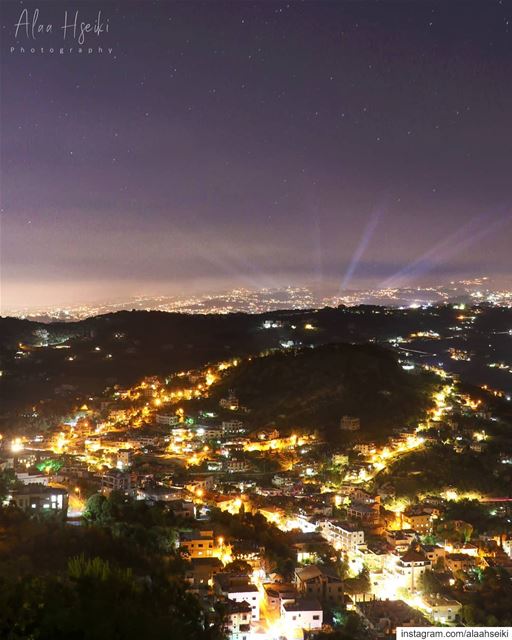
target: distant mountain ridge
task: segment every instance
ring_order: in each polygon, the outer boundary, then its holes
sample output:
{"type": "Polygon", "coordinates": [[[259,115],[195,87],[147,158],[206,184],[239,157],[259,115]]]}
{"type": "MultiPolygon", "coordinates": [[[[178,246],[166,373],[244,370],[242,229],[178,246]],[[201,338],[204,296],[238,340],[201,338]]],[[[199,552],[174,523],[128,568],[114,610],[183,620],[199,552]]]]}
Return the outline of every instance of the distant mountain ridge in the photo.
{"type": "Polygon", "coordinates": [[[461,310],[445,305],[422,309],[402,309],[373,306],[282,310],[257,314],[184,314],[159,311],[124,311],[98,316],[77,322],[44,324],[16,318],[0,318],[0,414],[26,407],[41,399],[54,397],[56,388],[64,384],[85,394],[96,394],[112,384],[129,385],[148,375],[163,375],[199,367],[229,358],[259,354],[270,349],[290,349],[336,343],[376,343],[388,345],[398,337],[419,336],[406,345],[396,343],[396,351],[406,359],[409,348],[420,363],[431,361],[437,365],[442,358],[447,369],[468,376],[467,380],[477,384],[487,383],[505,390],[510,383],[510,374],[505,370],[488,368],[493,356],[488,344],[495,343],[503,361],[512,361],[510,330],[512,326],[512,308],[490,307],[468,308],[461,314],[474,317],[475,321],[460,323],[461,310]],[[448,353],[449,347],[470,350],[474,354],[469,364],[452,361],[448,353]],[[443,336],[440,340],[422,339],[425,334],[443,336]]]}

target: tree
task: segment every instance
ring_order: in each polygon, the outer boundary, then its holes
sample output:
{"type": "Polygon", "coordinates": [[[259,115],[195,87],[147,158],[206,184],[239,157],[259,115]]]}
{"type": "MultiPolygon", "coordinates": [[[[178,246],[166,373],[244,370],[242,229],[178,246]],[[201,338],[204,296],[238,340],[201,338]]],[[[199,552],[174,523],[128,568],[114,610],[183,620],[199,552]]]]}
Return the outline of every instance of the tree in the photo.
{"type": "Polygon", "coordinates": [[[243,560],[235,560],[225,565],[224,570],[230,572],[244,574],[248,574],[252,573],[252,569],[251,565],[247,562],[243,560]]]}
{"type": "Polygon", "coordinates": [[[316,640],[361,640],[368,637],[368,634],[362,623],[360,616],[353,612],[348,612],[341,616],[342,621],[341,626],[331,633],[322,631],[315,636],[316,640]]]}
{"type": "Polygon", "coordinates": [[[348,594],[365,594],[371,592],[371,583],[369,573],[367,568],[363,568],[359,574],[356,577],[347,579],[345,582],[345,588],[348,594]]]}
{"type": "Polygon", "coordinates": [[[437,526],[436,534],[440,538],[453,542],[466,542],[471,539],[473,528],[471,524],[463,521],[445,520],[437,526]]]}
{"type": "Polygon", "coordinates": [[[70,561],[67,573],[61,576],[28,577],[21,581],[10,581],[6,579],[0,582],[0,637],[6,640],[108,640],[164,640],[177,636],[183,640],[218,640],[221,636],[221,626],[218,620],[210,627],[196,598],[185,591],[184,584],[154,576],[151,581],[137,580],[130,571],[117,567],[100,558],[87,558],[80,556],[70,561]]]}
{"type": "Polygon", "coordinates": [[[16,484],[16,477],[15,473],[13,469],[7,469],[7,470],[0,472],[0,504],[4,502],[7,498],[9,494],[12,489],[16,484]]]}
{"type": "Polygon", "coordinates": [[[442,588],[441,584],[438,579],[434,572],[427,570],[420,576],[419,583],[419,587],[421,592],[425,595],[430,595],[440,593],[442,588]]]}
{"type": "Polygon", "coordinates": [[[101,523],[103,519],[103,508],[106,502],[106,497],[100,494],[96,493],[89,497],[86,504],[83,514],[84,519],[90,522],[94,522],[101,523]]]}

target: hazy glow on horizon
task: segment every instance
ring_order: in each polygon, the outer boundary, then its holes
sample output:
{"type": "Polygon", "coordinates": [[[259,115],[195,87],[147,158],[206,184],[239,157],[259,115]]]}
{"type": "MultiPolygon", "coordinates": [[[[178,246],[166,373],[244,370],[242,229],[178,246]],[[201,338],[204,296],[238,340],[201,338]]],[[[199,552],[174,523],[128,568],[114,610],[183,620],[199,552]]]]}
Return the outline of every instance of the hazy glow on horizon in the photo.
{"type": "MultiPolygon", "coordinates": [[[[510,172],[512,89],[508,72],[512,59],[512,40],[505,25],[506,7],[485,3],[465,12],[458,3],[425,1],[421,6],[398,3],[205,3],[199,13],[192,3],[161,3],[143,15],[144,3],[109,3],[115,56],[58,56],[13,54],[4,58],[1,77],[1,121],[2,223],[0,239],[1,309],[77,304],[140,295],[186,296],[243,287],[252,289],[305,285],[324,295],[367,286],[414,286],[486,275],[498,280],[509,276],[512,199],[510,172]]],[[[67,2],[58,0],[41,8],[40,22],[57,22],[67,2]]],[[[19,3],[4,3],[1,16],[6,26],[15,24],[20,8],[19,3]]],[[[84,19],[91,6],[82,1],[84,19]]]]}

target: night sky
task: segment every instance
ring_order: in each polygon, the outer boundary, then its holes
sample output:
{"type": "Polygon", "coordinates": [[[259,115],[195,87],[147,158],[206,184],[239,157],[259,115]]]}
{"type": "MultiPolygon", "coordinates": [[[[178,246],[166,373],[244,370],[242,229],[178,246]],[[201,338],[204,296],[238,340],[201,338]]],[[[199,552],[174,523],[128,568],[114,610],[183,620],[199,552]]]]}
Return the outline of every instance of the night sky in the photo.
{"type": "Polygon", "coordinates": [[[11,2],[2,0],[1,151],[2,193],[2,308],[47,304],[65,304],[139,294],[179,294],[219,291],[237,286],[257,287],[305,284],[326,295],[361,286],[410,285],[487,275],[503,283],[510,274],[512,233],[512,1],[311,2],[11,2]],[[94,54],[77,53],[78,44],[70,37],[62,41],[64,8],[93,23],[100,9],[110,32],[85,37],[94,54]],[[14,39],[15,26],[23,8],[40,10],[39,24],[53,24],[53,32],[28,41],[23,28],[14,39]],[[49,54],[48,48],[63,46],[74,52],[49,54]]]}

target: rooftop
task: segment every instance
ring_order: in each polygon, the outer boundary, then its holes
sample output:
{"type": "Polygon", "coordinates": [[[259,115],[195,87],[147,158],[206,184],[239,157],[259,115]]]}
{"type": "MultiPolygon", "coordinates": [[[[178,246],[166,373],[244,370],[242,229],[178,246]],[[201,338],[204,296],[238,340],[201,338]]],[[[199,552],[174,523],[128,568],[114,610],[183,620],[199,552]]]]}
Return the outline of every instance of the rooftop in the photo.
{"type": "Polygon", "coordinates": [[[321,603],[317,600],[311,599],[300,599],[292,603],[285,603],[283,606],[284,610],[289,612],[306,611],[322,611],[322,607],[321,603]]]}
{"type": "Polygon", "coordinates": [[[417,551],[413,549],[410,549],[404,553],[400,558],[401,561],[406,563],[415,562],[423,562],[427,561],[426,556],[421,552],[417,551]]]}
{"type": "Polygon", "coordinates": [[[52,494],[61,495],[67,495],[68,491],[64,488],[48,486],[40,483],[29,483],[31,484],[24,485],[12,490],[12,495],[30,495],[41,494],[48,495],[52,494]]]}

